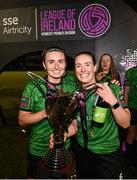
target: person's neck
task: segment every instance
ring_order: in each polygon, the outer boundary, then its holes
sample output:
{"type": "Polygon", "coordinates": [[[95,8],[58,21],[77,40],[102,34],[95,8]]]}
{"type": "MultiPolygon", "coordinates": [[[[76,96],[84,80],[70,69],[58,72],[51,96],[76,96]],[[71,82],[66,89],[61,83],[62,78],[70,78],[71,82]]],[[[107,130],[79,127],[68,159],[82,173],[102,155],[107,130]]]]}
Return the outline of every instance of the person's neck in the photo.
{"type": "Polygon", "coordinates": [[[87,90],[91,88],[95,85],[96,81],[92,81],[92,82],[86,84],[82,84],[82,87],[87,89],[87,90]]]}
{"type": "Polygon", "coordinates": [[[61,79],[56,79],[48,78],[48,81],[53,84],[57,84],[61,83],[61,79]]]}

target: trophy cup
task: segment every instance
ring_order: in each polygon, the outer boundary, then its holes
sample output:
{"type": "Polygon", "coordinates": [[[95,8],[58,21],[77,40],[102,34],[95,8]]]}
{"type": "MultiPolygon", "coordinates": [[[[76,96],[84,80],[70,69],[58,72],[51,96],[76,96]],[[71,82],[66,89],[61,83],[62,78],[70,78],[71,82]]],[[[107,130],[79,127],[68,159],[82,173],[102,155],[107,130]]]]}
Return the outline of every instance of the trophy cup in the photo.
{"type": "Polygon", "coordinates": [[[70,117],[71,117],[74,111],[74,110],[77,106],[77,101],[78,100],[74,99],[74,94],[59,92],[57,96],[52,96],[47,98],[46,103],[46,112],[49,117],[49,122],[52,128],[53,128],[54,148],[48,150],[48,151],[45,155],[42,160],[43,168],[44,168],[43,173],[45,171],[44,175],[42,175],[42,170],[39,176],[39,178],[47,177],[47,171],[49,175],[50,173],[50,178],[58,178],[56,177],[63,178],[70,178],[72,170],[72,164],[71,160],[70,155],[64,145],[64,132],[67,132],[68,125],[69,125],[71,121],[70,117]]]}
{"type": "Polygon", "coordinates": [[[67,128],[66,115],[65,113],[67,109],[69,103],[70,103],[72,96],[71,94],[59,94],[59,95],[55,97],[51,97],[46,100],[46,111],[49,117],[49,122],[53,128],[53,130],[54,136],[53,134],[54,142],[54,147],[53,149],[49,149],[49,151],[45,156],[43,159],[44,164],[50,168],[55,169],[61,168],[65,166],[69,163],[69,156],[67,151],[64,146],[64,134],[65,130],[67,133],[67,128]]]}

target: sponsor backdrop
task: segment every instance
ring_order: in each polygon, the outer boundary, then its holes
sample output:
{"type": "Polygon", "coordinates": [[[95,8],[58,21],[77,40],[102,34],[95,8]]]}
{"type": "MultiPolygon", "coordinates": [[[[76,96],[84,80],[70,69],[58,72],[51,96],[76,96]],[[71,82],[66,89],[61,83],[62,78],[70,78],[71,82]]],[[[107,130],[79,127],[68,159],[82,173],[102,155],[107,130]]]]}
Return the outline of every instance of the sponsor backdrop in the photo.
{"type": "Polygon", "coordinates": [[[35,9],[33,8],[17,8],[19,9],[4,10],[0,11],[0,42],[16,42],[31,41],[36,40],[36,34],[35,9]]]}
{"type": "Polygon", "coordinates": [[[111,21],[111,17],[110,13],[106,7],[101,4],[96,3],[85,6],[80,6],[74,4],[69,7],[62,6],[58,7],[59,8],[43,6],[39,8],[22,8],[7,10],[0,11],[0,38],[1,42],[14,42],[42,40],[68,40],[91,39],[89,38],[99,37],[106,33],[110,26],[111,21]]]}
{"type": "Polygon", "coordinates": [[[72,56],[79,51],[85,50],[89,50],[96,54],[97,60],[98,60],[102,53],[107,52],[111,53],[112,55],[121,66],[127,66],[128,69],[127,60],[131,67],[132,66],[136,65],[137,57],[137,28],[136,24],[137,20],[137,13],[121,0],[117,1],[103,0],[105,1],[93,1],[95,2],[89,0],[87,3],[73,3],[67,4],[47,5],[36,7],[32,7],[20,8],[12,9],[0,10],[0,61],[1,69],[10,61],[24,54],[35,51],[41,50],[50,45],[56,45],[60,46],[65,49],[68,55],[72,56]],[[126,65],[124,64],[126,61],[126,65]]]}

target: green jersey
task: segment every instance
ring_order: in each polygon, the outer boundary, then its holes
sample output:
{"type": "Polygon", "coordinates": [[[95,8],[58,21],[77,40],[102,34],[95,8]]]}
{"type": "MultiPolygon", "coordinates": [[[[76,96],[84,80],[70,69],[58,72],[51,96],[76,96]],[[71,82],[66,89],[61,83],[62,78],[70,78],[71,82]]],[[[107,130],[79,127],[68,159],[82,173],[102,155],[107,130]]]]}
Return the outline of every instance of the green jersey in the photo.
{"type": "Polygon", "coordinates": [[[128,97],[128,106],[129,108],[137,110],[137,66],[132,68],[131,68],[126,72],[125,77],[125,84],[126,86],[130,86],[128,97]]]}
{"type": "MultiPolygon", "coordinates": [[[[103,126],[101,127],[99,127],[93,126],[93,136],[91,133],[91,124],[93,116],[94,108],[95,94],[94,94],[90,96],[86,102],[86,115],[87,127],[88,143],[87,145],[88,149],[95,153],[105,154],[106,153],[110,153],[118,149],[120,145],[119,134],[118,129],[118,125],[117,125],[111,110],[111,108],[108,108],[107,113],[106,119],[103,126]]],[[[84,143],[83,134],[81,126],[81,123],[80,114],[77,114],[78,133],[77,134],[78,143],[82,146],[84,147],[84,143]]],[[[120,92],[120,87],[114,84],[111,84],[110,86],[113,92],[119,100],[120,96],[119,90],[120,92]]]]}
{"type": "Polygon", "coordinates": [[[110,72],[104,76],[104,77],[99,81],[103,83],[104,82],[110,82],[112,80],[112,76],[110,72]]]}
{"type": "MultiPolygon", "coordinates": [[[[110,72],[104,76],[104,77],[99,81],[103,83],[104,82],[110,82],[112,79],[113,81],[112,76],[111,72],[110,72]]],[[[120,81],[120,76],[118,72],[117,75],[116,80],[120,81]]]]}
{"type": "MultiPolygon", "coordinates": [[[[47,118],[44,119],[31,126],[30,130],[29,149],[30,153],[36,156],[43,156],[49,148],[49,144],[50,136],[53,131],[53,130],[51,127],[47,118]]],[[[19,108],[20,110],[27,111],[34,113],[38,112],[42,110],[46,109],[45,104],[45,100],[46,100],[40,91],[36,86],[33,80],[32,79],[27,85],[24,90],[19,108]]],[[[65,92],[74,93],[76,89],[76,78],[71,74],[67,74],[63,79],[61,84],[56,85],[56,88],[61,89],[65,92]]],[[[38,83],[45,93],[47,92],[47,88],[45,82],[40,79],[36,79],[38,83]]],[[[66,146],[67,148],[69,147],[69,143],[67,140],[66,142],[66,146]]]]}

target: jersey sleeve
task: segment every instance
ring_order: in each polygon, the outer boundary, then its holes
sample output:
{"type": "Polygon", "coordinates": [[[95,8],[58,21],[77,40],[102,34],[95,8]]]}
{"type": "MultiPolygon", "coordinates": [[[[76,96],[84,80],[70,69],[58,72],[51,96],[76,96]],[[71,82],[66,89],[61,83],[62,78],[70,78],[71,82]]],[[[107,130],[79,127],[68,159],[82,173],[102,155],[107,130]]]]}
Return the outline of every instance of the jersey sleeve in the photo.
{"type": "Polygon", "coordinates": [[[130,86],[137,85],[137,67],[133,67],[129,69],[128,69],[125,75],[125,85],[130,86]]]}
{"type": "Polygon", "coordinates": [[[28,111],[32,111],[32,109],[34,102],[35,90],[36,88],[33,82],[34,81],[30,81],[26,86],[24,89],[24,91],[23,91],[19,107],[20,110],[28,111]]]}

